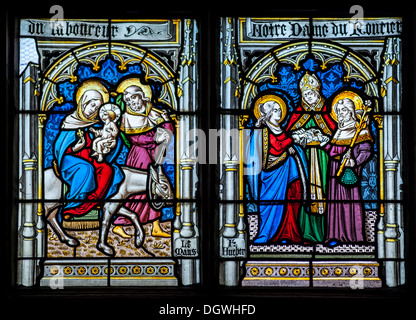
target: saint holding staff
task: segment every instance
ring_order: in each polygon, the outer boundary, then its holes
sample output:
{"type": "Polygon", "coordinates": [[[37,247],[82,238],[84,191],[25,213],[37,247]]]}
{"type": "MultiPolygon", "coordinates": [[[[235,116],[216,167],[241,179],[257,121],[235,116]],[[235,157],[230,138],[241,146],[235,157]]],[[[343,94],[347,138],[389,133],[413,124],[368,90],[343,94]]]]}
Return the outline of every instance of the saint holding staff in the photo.
{"type": "Polygon", "coordinates": [[[329,201],[327,215],[326,242],[330,245],[335,245],[340,242],[345,243],[354,243],[364,241],[364,212],[363,205],[360,201],[361,199],[360,184],[363,166],[370,158],[372,154],[372,138],[368,126],[369,101],[366,106],[359,95],[350,91],[341,92],[334,100],[331,116],[338,122],[338,128],[334,135],[332,140],[325,147],[329,154],[330,160],[329,166],[328,199],[329,201]]]}

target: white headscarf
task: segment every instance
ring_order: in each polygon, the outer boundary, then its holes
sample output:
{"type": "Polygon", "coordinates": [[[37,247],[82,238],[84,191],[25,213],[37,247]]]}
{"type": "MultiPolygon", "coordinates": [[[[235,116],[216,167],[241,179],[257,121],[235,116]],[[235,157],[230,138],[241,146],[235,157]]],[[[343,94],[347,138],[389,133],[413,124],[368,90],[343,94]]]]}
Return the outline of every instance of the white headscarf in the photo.
{"type": "Polygon", "coordinates": [[[66,129],[68,130],[88,127],[98,122],[95,118],[98,112],[98,107],[96,112],[89,118],[86,118],[83,112],[87,104],[92,100],[99,100],[103,105],[103,98],[100,92],[96,90],[86,90],[82,96],[76,110],[65,118],[61,126],[62,129],[66,129]]]}

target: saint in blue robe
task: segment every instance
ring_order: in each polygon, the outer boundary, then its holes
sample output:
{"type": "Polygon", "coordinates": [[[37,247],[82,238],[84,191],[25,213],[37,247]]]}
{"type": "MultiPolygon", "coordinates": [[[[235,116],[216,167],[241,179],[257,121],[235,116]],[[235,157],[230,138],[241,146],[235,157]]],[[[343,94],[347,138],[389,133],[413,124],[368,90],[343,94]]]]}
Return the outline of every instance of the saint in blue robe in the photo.
{"type": "MultiPolygon", "coordinates": [[[[77,139],[77,130],[61,130],[57,137],[54,146],[54,155],[56,159],[59,170],[63,180],[68,185],[68,191],[65,197],[68,201],[63,209],[71,208],[79,206],[81,201],[86,199],[88,195],[96,189],[96,174],[94,166],[84,159],[67,153],[68,148],[74,144],[77,139]]],[[[120,138],[118,138],[117,145],[110,153],[106,155],[106,162],[110,164],[113,170],[112,180],[105,195],[104,200],[115,194],[119,185],[123,181],[124,176],[122,171],[115,162],[116,158],[122,147],[122,143],[120,138]]],[[[91,134],[84,127],[84,135],[91,134]]]]}
{"type": "Polygon", "coordinates": [[[285,205],[283,202],[286,199],[288,186],[294,181],[301,178],[300,170],[303,170],[306,175],[306,158],[304,152],[299,146],[291,145],[296,151],[299,163],[298,164],[293,155],[288,155],[286,160],[271,170],[260,170],[259,165],[263,160],[260,152],[263,148],[262,143],[261,130],[253,130],[250,136],[247,153],[248,157],[247,163],[252,165],[252,170],[247,177],[249,189],[250,198],[256,202],[259,200],[258,210],[259,214],[259,228],[257,236],[253,243],[260,244],[266,243],[273,238],[280,226],[284,213],[285,205]],[[282,201],[281,203],[275,204],[263,203],[268,200],[275,201],[273,200],[282,201]],[[303,167],[299,169],[299,164],[303,167]]]}

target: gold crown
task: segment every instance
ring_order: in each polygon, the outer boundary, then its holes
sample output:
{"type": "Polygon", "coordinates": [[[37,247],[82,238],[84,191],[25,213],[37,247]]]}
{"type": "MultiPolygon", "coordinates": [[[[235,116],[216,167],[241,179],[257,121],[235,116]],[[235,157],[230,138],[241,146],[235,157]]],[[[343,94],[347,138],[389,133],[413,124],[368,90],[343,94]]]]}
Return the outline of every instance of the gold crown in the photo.
{"type": "Polygon", "coordinates": [[[306,73],[302,78],[300,82],[300,88],[301,92],[303,92],[309,90],[319,91],[321,85],[318,79],[315,75],[306,73]]]}

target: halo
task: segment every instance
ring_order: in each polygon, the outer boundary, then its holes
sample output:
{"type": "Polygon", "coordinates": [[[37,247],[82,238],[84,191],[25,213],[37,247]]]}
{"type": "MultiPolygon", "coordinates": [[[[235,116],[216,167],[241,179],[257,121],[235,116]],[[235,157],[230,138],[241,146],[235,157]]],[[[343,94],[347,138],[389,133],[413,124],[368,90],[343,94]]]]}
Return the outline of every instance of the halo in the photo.
{"type": "Polygon", "coordinates": [[[102,113],[103,115],[104,111],[112,111],[115,113],[116,117],[113,121],[115,122],[119,119],[121,112],[120,108],[116,105],[111,103],[106,103],[100,107],[99,114],[101,120],[102,116],[102,113]]]}
{"type": "Polygon", "coordinates": [[[146,98],[152,99],[152,91],[150,86],[148,85],[143,85],[140,80],[139,78],[130,78],[121,82],[116,91],[119,93],[124,93],[125,89],[126,89],[131,86],[137,86],[141,88],[146,98]]]}
{"type": "Polygon", "coordinates": [[[355,110],[359,110],[363,109],[364,104],[362,99],[359,94],[356,93],[351,91],[344,91],[340,93],[339,93],[333,100],[331,108],[331,112],[330,114],[333,119],[337,121],[337,116],[334,109],[335,104],[340,100],[345,99],[343,98],[348,98],[353,101],[353,102],[355,106],[355,110]]]}
{"type": "Polygon", "coordinates": [[[261,113],[259,109],[259,105],[264,103],[268,101],[274,101],[278,103],[280,105],[282,113],[281,120],[280,118],[279,123],[283,121],[287,113],[287,108],[286,104],[283,100],[283,99],[276,95],[264,95],[256,100],[253,110],[254,114],[257,119],[259,119],[261,115],[261,113]]]}
{"type": "Polygon", "coordinates": [[[103,99],[103,103],[107,103],[109,100],[109,93],[107,89],[99,80],[95,79],[89,79],[85,81],[79,86],[79,87],[76,93],[76,101],[77,105],[78,105],[81,98],[85,92],[89,90],[93,90],[97,91],[102,95],[103,99]]]}

